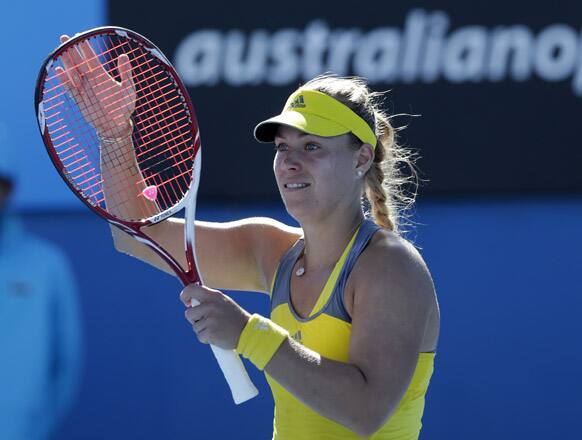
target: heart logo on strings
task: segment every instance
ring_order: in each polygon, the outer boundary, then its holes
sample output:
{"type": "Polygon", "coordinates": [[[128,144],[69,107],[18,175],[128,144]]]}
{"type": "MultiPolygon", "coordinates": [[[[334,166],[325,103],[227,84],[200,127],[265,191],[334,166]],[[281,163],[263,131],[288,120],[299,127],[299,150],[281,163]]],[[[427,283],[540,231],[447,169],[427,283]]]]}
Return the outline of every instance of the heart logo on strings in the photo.
{"type": "Polygon", "coordinates": [[[156,199],[158,191],[157,192],[157,187],[154,185],[153,185],[146,187],[142,192],[143,196],[147,199],[151,201],[153,201],[156,199]]]}

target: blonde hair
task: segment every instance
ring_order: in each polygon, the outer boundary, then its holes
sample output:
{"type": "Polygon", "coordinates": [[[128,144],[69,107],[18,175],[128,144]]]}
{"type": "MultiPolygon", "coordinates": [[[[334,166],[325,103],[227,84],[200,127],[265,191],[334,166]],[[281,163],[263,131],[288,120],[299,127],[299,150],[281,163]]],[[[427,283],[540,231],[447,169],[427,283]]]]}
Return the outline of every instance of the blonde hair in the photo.
{"type": "MultiPolygon", "coordinates": [[[[390,116],[382,110],[383,93],[372,92],[364,80],[357,77],[341,77],[331,74],[326,74],[315,77],[300,88],[322,92],[343,103],[369,124],[376,134],[377,141],[373,163],[365,176],[365,192],[364,205],[369,204],[374,222],[382,227],[398,233],[402,232],[402,226],[409,225],[407,213],[414,203],[418,185],[414,162],[415,154],[398,144],[396,133],[403,128],[394,128],[390,119],[398,115],[390,116]]],[[[360,148],[363,142],[354,136],[354,148],[360,148]]]]}

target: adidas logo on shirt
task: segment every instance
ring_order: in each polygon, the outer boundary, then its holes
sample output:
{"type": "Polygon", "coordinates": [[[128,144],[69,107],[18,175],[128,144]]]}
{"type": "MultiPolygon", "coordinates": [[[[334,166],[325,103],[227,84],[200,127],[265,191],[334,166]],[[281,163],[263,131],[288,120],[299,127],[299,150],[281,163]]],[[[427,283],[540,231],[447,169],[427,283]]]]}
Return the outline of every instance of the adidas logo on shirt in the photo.
{"type": "Polygon", "coordinates": [[[300,330],[291,336],[297,342],[301,343],[302,341],[302,335],[300,330]]]}

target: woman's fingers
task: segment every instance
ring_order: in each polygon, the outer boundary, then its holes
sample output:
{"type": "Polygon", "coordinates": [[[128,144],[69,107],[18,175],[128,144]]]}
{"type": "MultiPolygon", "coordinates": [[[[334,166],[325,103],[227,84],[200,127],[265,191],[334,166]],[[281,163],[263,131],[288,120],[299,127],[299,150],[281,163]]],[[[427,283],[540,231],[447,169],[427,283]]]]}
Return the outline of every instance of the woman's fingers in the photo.
{"type": "Polygon", "coordinates": [[[70,60],[70,57],[64,56],[62,58],[64,69],[57,67],[54,69],[60,72],[64,70],[65,74],[62,82],[66,81],[66,85],[72,88],[77,88],[81,86],[81,79],[77,71],[73,66],[70,60]]]}
{"type": "MultiPolygon", "coordinates": [[[[86,61],[83,58],[80,53],[76,48],[73,47],[65,51],[63,59],[66,60],[70,67],[76,70],[80,76],[89,73],[89,68],[86,61]]],[[[70,37],[66,35],[61,35],[60,39],[61,43],[64,43],[70,39],[70,37]]]]}
{"type": "MultiPolygon", "coordinates": [[[[79,105],[83,105],[82,101],[84,96],[82,87],[83,83],[78,67],[80,62],[78,57],[78,54],[74,48],[72,48],[64,52],[62,59],[64,68],[56,67],[55,69],[61,78],[61,81],[66,90],[79,105]]],[[[60,42],[63,43],[67,42],[70,38],[66,35],[60,35],[60,42]]]]}
{"type": "Polygon", "coordinates": [[[197,331],[196,334],[199,341],[200,342],[204,344],[209,344],[209,337],[207,329],[202,329],[204,330],[197,331]]]}
{"type": "Polygon", "coordinates": [[[206,329],[207,323],[207,321],[203,318],[201,318],[197,320],[191,322],[191,324],[196,333],[198,333],[203,330],[206,329]]]}
{"type": "MultiPolygon", "coordinates": [[[[82,84],[81,77],[83,73],[83,67],[86,71],[86,65],[85,67],[84,62],[75,48],[70,48],[63,53],[62,59],[66,72],[72,83],[76,88],[80,88],[82,84]]],[[[70,39],[67,35],[62,35],[60,38],[61,43],[64,43],[70,39]]]]}
{"type": "Polygon", "coordinates": [[[205,287],[200,285],[194,284],[190,284],[184,288],[180,294],[180,299],[186,307],[194,306],[200,303],[206,302],[216,298],[216,291],[211,291],[211,289],[205,287]]]}
{"type": "Polygon", "coordinates": [[[199,341],[206,344],[209,343],[209,339],[208,330],[206,326],[206,321],[203,319],[192,323],[192,327],[199,341]]]}
{"type": "Polygon", "coordinates": [[[83,90],[82,85],[81,79],[78,74],[74,69],[66,68],[64,69],[59,66],[55,68],[55,69],[66,92],[68,92],[71,98],[76,102],[78,106],[83,107],[87,105],[86,100],[86,95],[83,90]]]}
{"type": "Polygon", "coordinates": [[[130,61],[128,56],[125,54],[120,54],[117,60],[117,65],[121,80],[122,85],[129,85],[129,84],[133,85],[133,81],[130,61]]]}
{"type": "Polygon", "coordinates": [[[66,92],[67,92],[74,96],[76,85],[72,79],[69,71],[64,69],[59,66],[59,67],[54,68],[58,76],[60,81],[64,87],[66,92]]]}
{"type": "Polygon", "coordinates": [[[97,84],[103,84],[107,79],[111,79],[109,75],[101,63],[98,57],[91,46],[88,41],[82,41],[78,46],[81,54],[85,62],[88,67],[89,78],[95,79],[97,84]]]}
{"type": "Polygon", "coordinates": [[[122,54],[118,57],[117,64],[118,69],[120,76],[122,89],[126,94],[134,99],[135,93],[135,87],[131,65],[129,58],[126,54],[122,54]]]}
{"type": "Polygon", "coordinates": [[[63,85],[68,93],[69,93],[74,86],[74,85],[67,71],[60,67],[56,67],[55,70],[58,76],[60,81],[63,85]]]}
{"type": "Polygon", "coordinates": [[[206,318],[208,311],[208,306],[203,304],[195,307],[191,307],[186,310],[185,314],[187,319],[190,323],[200,342],[205,344],[209,343],[209,338],[210,338],[208,326],[208,321],[206,318]]]}
{"type": "MultiPolygon", "coordinates": [[[[119,82],[115,79],[114,75],[109,73],[91,44],[87,41],[82,41],[65,49],[61,55],[62,66],[55,67],[65,89],[74,99],[87,122],[93,125],[99,134],[104,137],[116,138],[126,133],[131,124],[130,119],[135,107],[136,94],[130,58],[125,53],[116,58],[116,64],[119,74],[119,82]]],[[[61,44],[71,44],[71,38],[67,35],[60,35],[61,44]]],[[[107,65],[113,67],[112,63],[107,65]]]]}
{"type": "Polygon", "coordinates": [[[194,307],[189,307],[185,312],[186,319],[192,324],[196,323],[195,322],[203,320],[207,315],[209,311],[209,306],[204,304],[199,305],[194,307]]]}

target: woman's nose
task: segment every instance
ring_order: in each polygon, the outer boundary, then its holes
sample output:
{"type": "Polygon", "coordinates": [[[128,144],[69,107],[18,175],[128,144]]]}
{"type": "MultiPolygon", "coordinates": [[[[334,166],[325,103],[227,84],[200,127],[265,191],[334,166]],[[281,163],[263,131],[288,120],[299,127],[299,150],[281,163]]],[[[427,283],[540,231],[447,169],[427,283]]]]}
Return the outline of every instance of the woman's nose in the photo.
{"type": "Polygon", "coordinates": [[[296,170],[301,168],[301,160],[300,153],[293,151],[288,151],[285,155],[282,162],[283,167],[287,170],[296,170]]]}

